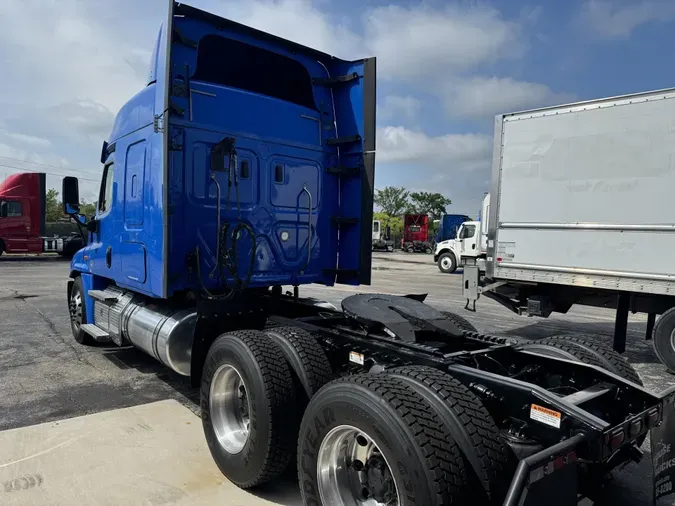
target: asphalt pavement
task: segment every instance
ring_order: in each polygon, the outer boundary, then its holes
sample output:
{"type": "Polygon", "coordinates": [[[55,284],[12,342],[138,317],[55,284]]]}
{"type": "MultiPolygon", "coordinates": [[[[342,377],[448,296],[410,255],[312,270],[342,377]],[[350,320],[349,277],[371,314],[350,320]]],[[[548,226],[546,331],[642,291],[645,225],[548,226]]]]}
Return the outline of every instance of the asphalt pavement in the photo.
{"type": "MultiPolygon", "coordinates": [[[[198,392],[189,386],[189,382],[135,349],[110,346],[85,347],[77,344],[71,336],[66,301],[66,287],[69,263],[57,257],[21,257],[3,256],[0,260],[0,431],[60,420],[169,399],[175,400],[198,415],[198,392]]],[[[369,287],[301,287],[301,294],[319,297],[339,306],[344,297],[358,292],[413,293],[428,293],[427,302],[441,309],[459,312],[483,332],[536,339],[563,333],[593,334],[600,340],[610,343],[613,330],[613,312],[605,309],[575,307],[566,315],[554,315],[548,319],[518,317],[490,300],[479,299],[476,313],[464,311],[464,301],[461,296],[461,273],[447,275],[439,272],[429,254],[376,253],[373,264],[373,284],[369,287]]],[[[653,353],[650,342],[644,340],[646,321],[645,315],[630,315],[626,356],[635,367],[649,390],[660,391],[675,383],[675,376],[668,374],[653,353]]],[[[602,504],[621,506],[650,504],[651,470],[649,449],[645,444],[645,460],[615,473],[605,492],[602,504]]],[[[291,481],[280,497],[293,496],[295,484],[291,481]]],[[[279,505],[296,501],[283,499],[279,505]]]]}

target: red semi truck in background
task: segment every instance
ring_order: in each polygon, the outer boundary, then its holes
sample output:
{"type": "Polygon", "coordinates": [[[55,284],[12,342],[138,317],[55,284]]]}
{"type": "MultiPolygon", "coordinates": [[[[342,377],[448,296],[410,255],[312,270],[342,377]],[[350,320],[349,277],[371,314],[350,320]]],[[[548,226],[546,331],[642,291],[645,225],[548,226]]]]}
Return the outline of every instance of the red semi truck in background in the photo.
{"type": "Polygon", "coordinates": [[[4,253],[56,253],[62,256],[70,257],[86,243],[73,221],[46,223],[46,175],[42,173],[21,173],[7,176],[0,184],[0,256],[4,253]]]}
{"type": "Polygon", "coordinates": [[[432,253],[432,246],[429,240],[429,217],[425,214],[406,214],[404,217],[404,223],[403,236],[401,244],[402,249],[410,253],[419,252],[432,253]]]}

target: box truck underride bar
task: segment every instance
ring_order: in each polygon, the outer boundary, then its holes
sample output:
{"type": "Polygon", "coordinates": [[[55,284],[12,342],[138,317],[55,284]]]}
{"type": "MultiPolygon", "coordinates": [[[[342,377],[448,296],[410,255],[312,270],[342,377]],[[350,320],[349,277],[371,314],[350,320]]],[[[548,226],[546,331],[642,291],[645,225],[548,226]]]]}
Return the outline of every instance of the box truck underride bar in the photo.
{"type": "Polygon", "coordinates": [[[157,40],[147,86],[122,107],[100,157],[104,166],[98,212],[91,221],[78,214],[78,184],[75,178],[63,179],[64,208],[90,231],[91,241],[73,257],[67,294],[74,338],[82,344],[98,341],[139,347],[200,388],[203,431],[214,460],[227,479],[246,489],[274,480],[290,466],[296,466],[304,505],[446,505],[472,498],[476,504],[574,504],[579,494],[592,494],[602,475],[641,456],[639,447],[651,430],[653,440],[672,423],[672,391],[657,396],[644,388],[632,368],[610,349],[554,340],[533,345],[479,333],[460,317],[426,306],[423,295],[358,294],[343,299],[342,308],[299,295],[301,284],[369,285],[371,272],[376,89],[375,58],[348,62],[173,1],[157,40]]]}

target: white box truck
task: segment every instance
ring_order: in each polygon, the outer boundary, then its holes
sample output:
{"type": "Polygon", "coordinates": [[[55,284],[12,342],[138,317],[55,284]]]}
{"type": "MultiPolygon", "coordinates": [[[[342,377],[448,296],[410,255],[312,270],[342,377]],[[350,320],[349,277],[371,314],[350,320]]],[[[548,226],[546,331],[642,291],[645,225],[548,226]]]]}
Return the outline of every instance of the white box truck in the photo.
{"type": "Polygon", "coordinates": [[[675,88],[502,115],[496,117],[491,194],[486,203],[487,253],[465,266],[463,286],[468,305],[483,293],[517,313],[546,317],[553,312],[565,313],[575,304],[617,308],[613,347],[621,353],[625,350],[628,311],[648,313],[647,339],[653,338],[656,355],[671,371],[675,371],[675,88]]]}

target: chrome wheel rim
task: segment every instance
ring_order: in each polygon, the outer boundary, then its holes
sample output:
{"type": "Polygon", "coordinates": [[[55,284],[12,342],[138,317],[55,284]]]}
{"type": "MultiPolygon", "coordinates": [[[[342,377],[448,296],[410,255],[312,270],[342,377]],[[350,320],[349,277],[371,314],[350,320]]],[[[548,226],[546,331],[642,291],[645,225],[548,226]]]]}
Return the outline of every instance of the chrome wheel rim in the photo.
{"type": "Polygon", "coordinates": [[[451,260],[447,257],[444,257],[441,261],[441,265],[444,270],[448,270],[450,269],[452,264],[451,260]]]}
{"type": "Polygon", "coordinates": [[[331,430],[322,441],[318,453],[317,464],[318,486],[322,504],[341,506],[400,506],[400,501],[396,484],[389,465],[372,438],[364,432],[352,426],[342,425],[331,430]]]}
{"type": "Polygon", "coordinates": [[[71,322],[75,329],[79,331],[80,327],[82,323],[82,297],[80,291],[75,291],[71,293],[70,304],[70,310],[71,322]]]}
{"type": "Polygon", "coordinates": [[[231,365],[227,364],[219,367],[213,376],[210,387],[209,404],[211,422],[216,438],[225,451],[231,454],[241,453],[248,440],[250,431],[250,405],[247,394],[246,386],[238,370],[231,365]]]}
{"type": "Polygon", "coordinates": [[[674,329],[671,333],[670,343],[671,347],[672,350],[675,351],[675,331],[674,329]]]}

